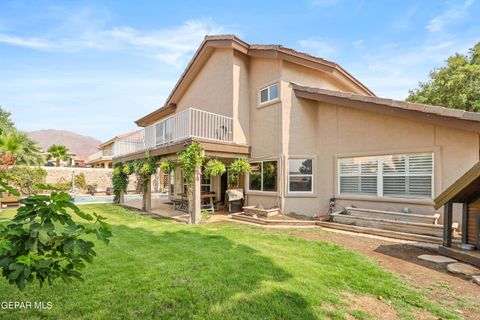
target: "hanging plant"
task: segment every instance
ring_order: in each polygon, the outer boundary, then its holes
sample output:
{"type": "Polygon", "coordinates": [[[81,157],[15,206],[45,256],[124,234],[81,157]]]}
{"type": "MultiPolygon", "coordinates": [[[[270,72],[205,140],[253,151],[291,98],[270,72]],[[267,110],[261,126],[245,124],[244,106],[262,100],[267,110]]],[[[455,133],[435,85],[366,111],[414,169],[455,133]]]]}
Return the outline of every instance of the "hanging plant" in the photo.
{"type": "Polygon", "coordinates": [[[166,174],[170,174],[175,168],[175,162],[171,160],[165,160],[167,161],[162,161],[159,166],[160,170],[166,174]]]}
{"type": "Polygon", "coordinates": [[[132,174],[134,170],[133,168],[133,164],[130,162],[128,162],[124,164],[122,169],[123,173],[127,174],[125,175],[130,175],[132,174]]]}
{"type": "Polygon", "coordinates": [[[211,159],[205,164],[204,171],[205,176],[209,177],[210,176],[219,176],[225,173],[226,172],[226,168],[224,164],[218,160],[216,159],[211,159]]]}
{"type": "Polygon", "coordinates": [[[238,158],[240,159],[237,159],[230,165],[228,179],[229,185],[234,186],[238,186],[238,179],[240,174],[246,174],[251,172],[251,167],[249,163],[246,159],[242,158],[238,158]]]}

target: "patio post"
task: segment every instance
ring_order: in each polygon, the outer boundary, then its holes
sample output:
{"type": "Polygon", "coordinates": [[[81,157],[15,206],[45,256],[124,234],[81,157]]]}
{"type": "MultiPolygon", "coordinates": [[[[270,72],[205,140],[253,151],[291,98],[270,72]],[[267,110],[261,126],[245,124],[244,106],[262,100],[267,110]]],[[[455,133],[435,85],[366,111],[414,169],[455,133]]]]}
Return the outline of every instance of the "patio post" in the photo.
{"type": "Polygon", "coordinates": [[[446,247],[451,247],[452,241],[452,224],[453,206],[451,202],[449,202],[444,205],[444,220],[443,227],[444,231],[443,240],[443,246],[446,247]]]}
{"type": "Polygon", "coordinates": [[[125,203],[124,198],[125,200],[125,191],[121,190],[123,191],[120,191],[119,202],[119,204],[123,204],[125,203]]]}
{"type": "Polygon", "coordinates": [[[194,179],[192,199],[191,216],[191,222],[192,224],[196,224],[200,222],[201,216],[201,167],[198,165],[195,169],[194,179]]]}
{"type": "Polygon", "coordinates": [[[462,210],[462,232],[461,243],[463,244],[467,244],[468,234],[468,203],[463,203],[462,210]]]}
{"type": "Polygon", "coordinates": [[[147,212],[151,211],[151,197],[152,193],[151,186],[151,177],[149,176],[146,180],[146,189],[143,195],[143,210],[147,212]]]}

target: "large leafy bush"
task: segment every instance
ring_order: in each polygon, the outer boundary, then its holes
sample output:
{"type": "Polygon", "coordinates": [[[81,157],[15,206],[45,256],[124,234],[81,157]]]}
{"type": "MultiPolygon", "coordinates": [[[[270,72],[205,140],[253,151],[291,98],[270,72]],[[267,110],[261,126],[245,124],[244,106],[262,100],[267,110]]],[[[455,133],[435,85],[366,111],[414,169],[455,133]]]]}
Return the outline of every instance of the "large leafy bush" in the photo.
{"type": "MultiPolygon", "coordinates": [[[[94,249],[95,244],[84,236],[94,234],[107,245],[112,234],[109,226],[102,217],[96,214],[91,215],[83,212],[71,202],[71,197],[67,193],[55,191],[50,186],[40,186],[39,188],[52,191],[50,195],[35,195],[19,200],[24,205],[19,208],[11,223],[5,226],[0,224],[0,266],[3,275],[11,284],[15,284],[20,289],[24,289],[27,283],[37,281],[42,285],[46,282],[50,284],[59,277],[65,281],[73,279],[82,279],[81,271],[85,266],[86,262],[90,263],[96,255],[94,249]],[[71,213],[90,223],[83,225],[72,219],[71,213]]],[[[2,182],[0,186],[6,187],[2,182]]]]}

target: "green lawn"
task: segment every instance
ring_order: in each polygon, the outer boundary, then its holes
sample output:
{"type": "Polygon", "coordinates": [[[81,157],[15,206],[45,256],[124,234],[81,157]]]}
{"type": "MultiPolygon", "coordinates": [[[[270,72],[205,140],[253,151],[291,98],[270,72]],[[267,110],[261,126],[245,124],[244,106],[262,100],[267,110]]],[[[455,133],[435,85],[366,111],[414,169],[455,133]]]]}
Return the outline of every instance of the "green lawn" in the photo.
{"type": "MultiPolygon", "coordinates": [[[[327,242],[309,241],[290,236],[280,231],[226,223],[191,226],[172,223],[166,220],[156,220],[133,213],[114,205],[93,205],[82,207],[89,212],[95,211],[106,217],[112,226],[113,238],[109,246],[97,243],[98,258],[84,270],[86,281],[69,283],[57,282],[51,287],[40,288],[35,285],[22,292],[10,285],[4,279],[0,280],[0,301],[52,301],[53,309],[44,311],[36,310],[0,310],[0,318],[28,319],[32,318],[107,319],[142,319],[147,318],[170,319],[341,319],[352,317],[370,319],[369,314],[352,306],[347,295],[360,295],[381,296],[392,304],[403,318],[415,318],[415,312],[426,310],[437,317],[450,318],[456,317],[435,303],[428,301],[422,293],[411,289],[398,278],[382,270],[373,262],[359,255],[327,242]]],[[[13,209],[0,213],[1,221],[14,214],[13,209]]]]}

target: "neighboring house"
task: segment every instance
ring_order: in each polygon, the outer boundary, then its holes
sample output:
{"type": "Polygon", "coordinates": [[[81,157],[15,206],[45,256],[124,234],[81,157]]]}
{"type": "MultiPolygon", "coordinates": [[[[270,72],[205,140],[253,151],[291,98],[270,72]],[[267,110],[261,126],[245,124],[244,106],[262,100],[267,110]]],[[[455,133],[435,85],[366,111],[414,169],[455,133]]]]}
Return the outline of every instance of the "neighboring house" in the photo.
{"type": "MultiPolygon", "coordinates": [[[[78,158],[75,153],[69,153],[68,157],[70,157],[66,160],[61,160],[60,162],[60,166],[63,167],[73,167],[77,166],[78,162],[78,158]]],[[[43,150],[43,154],[46,160],[45,166],[52,167],[56,166],[56,159],[52,158],[48,160],[49,154],[49,153],[43,150]]]]}
{"type": "Polygon", "coordinates": [[[119,135],[99,145],[99,151],[91,155],[87,158],[86,164],[94,168],[112,168],[112,158],[115,156],[120,156],[134,151],[145,147],[144,142],[144,130],[138,130],[125,134],[119,135]]]}
{"type": "MultiPolygon", "coordinates": [[[[247,205],[278,206],[285,213],[294,213],[311,216],[328,211],[331,198],[335,198],[337,206],[350,206],[399,211],[408,210],[418,213],[433,214],[433,198],[441,192],[479,160],[480,114],[451,109],[378,98],[368,88],[337,64],[329,61],[277,45],[251,45],[233,36],[207,36],[175,86],[164,106],[136,121],[145,131],[145,145],[150,154],[173,158],[190,141],[199,141],[204,147],[207,156],[218,158],[227,164],[237,157],[248,157],[254,171],[244,182],[247,205]]],[[[201,180],[201,191],[215,191],[221,199],[227,187],[225,177],[201,180]]],[[[181,171],[173,174],[171,191],[174,196],[184,190],[181,171]]],[[[139,148],[135,153],[113,158],[118,162],[146,157],[145,149],[139,148]]]]}

